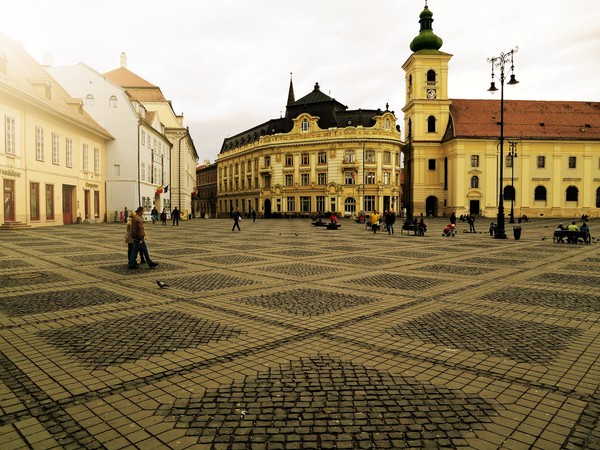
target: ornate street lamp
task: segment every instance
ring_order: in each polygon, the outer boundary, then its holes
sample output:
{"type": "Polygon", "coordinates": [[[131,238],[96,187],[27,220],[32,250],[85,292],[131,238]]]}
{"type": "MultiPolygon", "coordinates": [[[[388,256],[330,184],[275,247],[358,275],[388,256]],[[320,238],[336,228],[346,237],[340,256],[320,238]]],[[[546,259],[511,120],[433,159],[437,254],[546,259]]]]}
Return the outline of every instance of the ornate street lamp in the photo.
{"type": "Polygon", "coordinates": [[[509,141],[509,151],[507,155],[510,157],[511,165],[511,182],[512,192],[511,205],[510,218],[509,223],[515,223],[514,216],[514,204],[516,195],[516,191],[514,187],[514,161],[518,156],[516,148],[518,143],[514,141],[509,141]]]}
{"type": "Polygon", "coordinates": [[[499,89],[495,86],[494,77],[494,68],[497,67],[500,69],[500,90],[501,94],[500,103],[500,141],[499,196],[497,224],[494,236],[497,239],[506,239],[504,212],[503,183],[503,177],[504,155],[503,151],[504,139],[504,92],[505,70],[505,64],[510,61],[510,79],[506,84],[511,85],[519,84],[514,75],[514,70],[513,57],[514,53],[518,51],[518,46],[506,53],[502,53],[496,57],[488,58],[487,62],[492,64],[492,81],[489,90],[492,94],[499,89]]]}

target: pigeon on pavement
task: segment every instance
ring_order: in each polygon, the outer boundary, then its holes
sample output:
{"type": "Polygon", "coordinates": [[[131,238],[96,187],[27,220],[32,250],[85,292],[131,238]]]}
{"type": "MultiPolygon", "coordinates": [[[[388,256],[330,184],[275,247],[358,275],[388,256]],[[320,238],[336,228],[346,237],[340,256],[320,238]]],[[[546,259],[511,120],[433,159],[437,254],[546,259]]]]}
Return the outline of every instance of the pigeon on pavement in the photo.
{"type": "Polygon", "coordinates": [[[156,282],[158,286],[162,289],[163,288],[168,287],[168,283],[167,285],[165,282],[158,280],[156,282]]]}

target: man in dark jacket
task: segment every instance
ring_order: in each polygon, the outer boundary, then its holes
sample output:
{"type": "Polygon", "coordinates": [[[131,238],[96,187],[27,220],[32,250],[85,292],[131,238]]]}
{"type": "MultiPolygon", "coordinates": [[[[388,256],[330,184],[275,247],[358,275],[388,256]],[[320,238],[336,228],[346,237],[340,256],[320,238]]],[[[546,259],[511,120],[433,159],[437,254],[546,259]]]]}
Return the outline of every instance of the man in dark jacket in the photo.
{"type": "Polygon", "coordinates": [[[136,260],[138,252],[141,251],[145,257],[149,267],[154,268],[159,264],[154,262],[150,259],[147,247],[145,242],[146,236],[142,214],[144,209],[140,206],[136,211],[136,214],[132,217],[131,224],[131,230],[132,248],[129,254],[129,269],[137,269],[138,267],[136,260]]]}
{"type": "Polygon", "coordinates": [[[234,223],[232,229],[233,232],[237,226],[239,231],[241,231],[241,229],[239,225],[239,221],[241,220],[241,215],[239,211],[240,210],[236,208],[236,209],[233,213],[232,219],[233,217],[234,223]]]}

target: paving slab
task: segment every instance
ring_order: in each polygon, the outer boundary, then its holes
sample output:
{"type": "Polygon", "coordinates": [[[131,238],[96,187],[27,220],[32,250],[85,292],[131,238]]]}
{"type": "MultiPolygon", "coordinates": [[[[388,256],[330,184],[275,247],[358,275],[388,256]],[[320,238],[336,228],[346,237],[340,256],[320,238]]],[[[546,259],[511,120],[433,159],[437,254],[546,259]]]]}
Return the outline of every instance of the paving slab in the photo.
{"type": "Polygon", "coordinates": [[[468,225],[459,223],[456,237],[441,236],[447,219],[433,218],[425,236],[370,231],[347,219],[337,231],[313,227],[308,219],[243,220],[241,232],[231,232],[232,221],[220,219],[182,221],[178,227],[147,224],[149,252],[159,267],[128,270],[124,225],[103,223],[8,231],[0,234],[0,448],[23,449],[85,448],[102,449],[192,448],[196,449],[455,448],[600,449],[600,244],[553,244],[552,232],[558,220],[538,219],[522,224],[521,239],[513,239],[512,224],[506,224],[508,240],[496,240],[487,233],[467,233],[468,225]]]}

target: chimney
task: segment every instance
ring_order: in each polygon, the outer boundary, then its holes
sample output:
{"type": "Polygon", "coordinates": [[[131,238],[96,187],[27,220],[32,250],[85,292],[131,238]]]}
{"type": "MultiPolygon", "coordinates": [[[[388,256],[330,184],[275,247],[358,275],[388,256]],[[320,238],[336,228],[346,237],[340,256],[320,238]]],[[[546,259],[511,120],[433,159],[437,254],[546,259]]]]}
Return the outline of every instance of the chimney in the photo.
{"type": "Polygon", "coordinates": [[[125,68],[127,68],[127,60],[126,53],[124,52],[122,52],[120,56],[120,67],[125,68]]]}

